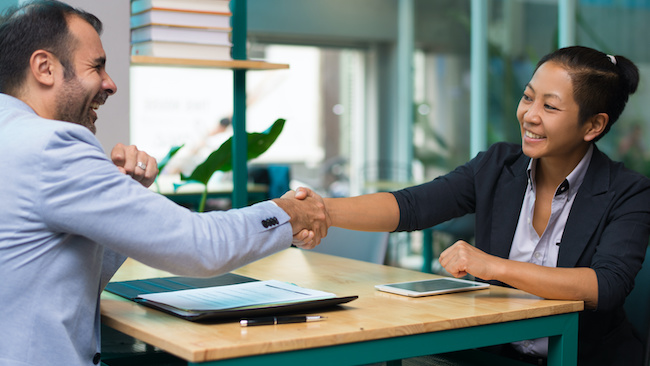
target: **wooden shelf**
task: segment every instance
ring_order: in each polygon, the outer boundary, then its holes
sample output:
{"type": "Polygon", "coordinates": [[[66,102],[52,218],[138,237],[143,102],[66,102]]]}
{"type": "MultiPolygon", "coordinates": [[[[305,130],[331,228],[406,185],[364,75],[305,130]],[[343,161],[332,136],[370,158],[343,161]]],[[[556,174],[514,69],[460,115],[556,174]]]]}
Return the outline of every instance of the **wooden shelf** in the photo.
{"type": "Polygon", "coordinates": [[[204,60],[194,59],[172,58],[166,58],[146,56],[141,56],[131,55],[131,65],[160,66],[188,67],[205,68],[238,69],[253,70],[262,70],[285,69],[289,68],[289,64],[278,64],[261,61],[245,60],[204,60]]]}

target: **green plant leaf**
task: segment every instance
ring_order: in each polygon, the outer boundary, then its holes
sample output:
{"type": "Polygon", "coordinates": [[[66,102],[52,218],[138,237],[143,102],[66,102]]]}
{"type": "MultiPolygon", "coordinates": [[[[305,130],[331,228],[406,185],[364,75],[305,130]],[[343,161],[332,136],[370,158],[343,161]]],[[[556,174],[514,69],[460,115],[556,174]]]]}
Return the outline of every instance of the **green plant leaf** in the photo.
{"type": "MultiPolygon", "coordinates": [[[[181,175],[181,180],[190,180],[199,182],[206,185],[213,174],[217,171],[228,171],[232,169],[232,136],[221,145],[218,149],[211,153],[205,161],[196,167],[190,176],[181,175]]],[[[277,119],[266,131],[259,133],[247,133],[247,140],[248,144],[247,155],[248,160],[255,158],[265,152],[275,141],[281,132],[285,123],[285,119],[277,119]]]]}
{"type": "MultiPolygon", "coordinates": [[[[165,157],[158,163],[157,167],[158,169],[158,173],[154,181],[155,186],[158,193],[160,193],[160,187],[158,182],[158,178],[162,173],[164,168],[172,157],[185,145],[183,144],[184,145],[176,146],[172,147],[165,157]]],[[[174,188],[174,191],[176,191],[176,188],[174,188]]]]}
{"type": "Polygon", "coordinates": [[[159,174],[160,174],[169,161],[184,145],[185,144],[178,146],[176,146],[172,147],[165,157],[161,159],[161,160],[158,164],[159,174]]]}

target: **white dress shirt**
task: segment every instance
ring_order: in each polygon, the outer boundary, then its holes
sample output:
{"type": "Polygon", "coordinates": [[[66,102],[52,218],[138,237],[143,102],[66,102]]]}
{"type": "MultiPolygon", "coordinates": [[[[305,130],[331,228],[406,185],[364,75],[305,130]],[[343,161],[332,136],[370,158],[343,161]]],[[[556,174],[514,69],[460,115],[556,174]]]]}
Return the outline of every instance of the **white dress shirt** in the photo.
{"type": "MultiPolygon", "coordinates": [[[[528,183],[510,253],[509,259],[523,262],[527,262],[549,267],[556,267],[559,250],[565,226],[575,198],[582,183],[593,154],[593,145],[592,145],[576,167],[557,188],[551,207],[551,215],[544,231],[540,237],[533,226],[533,219],[536,196],[536,186],[535,182],[536,160],[531,160],[528,169],[528,183]]],[[[539,339],[516,342],[512,344],[519,352],[535,356],[546,357],[548,352],[548,337],[539,339]]]]}

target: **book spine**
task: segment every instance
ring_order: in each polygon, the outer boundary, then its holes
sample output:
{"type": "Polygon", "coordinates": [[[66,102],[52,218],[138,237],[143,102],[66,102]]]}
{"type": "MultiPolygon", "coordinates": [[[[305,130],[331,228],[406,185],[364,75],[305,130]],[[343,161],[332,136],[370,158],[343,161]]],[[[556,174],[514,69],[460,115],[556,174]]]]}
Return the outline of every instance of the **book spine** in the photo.
{"type": "Polygon", "coordinates": [[[192,9],[172,8],[154,7],[135,12],[132,11],[131,15],[135,15],[151,11],[162,11],[166,12],[187,13],[196,14],[217,15],[230,16],[233,14],[229,11],[220,11],[198,10],[192,9]]]}
{"type": "Polygon", "coordinates": [[[169,11],[165,10],[163,11],[154,9],[130,16],[131,29],[151,24],[163,24],[180,26],[214,28],[225,28],[230,27],[230,15],[201,13],[183,12],[169,11]]]}
{"type": "Polygon", "coordinates": [[[131,3],[131,14],[136,14],[153,9],[164,9],[173,11],[201,12],[223,14],[230,14],[230,0],[177,0],[133,0],[131,3]]]}
{"type": "Polygon", "coordinates": [[[224,30],[205,29],[195,28],[173,27],[164,26],[150,25],[132,29],[131,34],[131,43],[150,41],[183,42],[202,44],[223,45],[231,46],[230,35],[230,30],[224,30]]]}

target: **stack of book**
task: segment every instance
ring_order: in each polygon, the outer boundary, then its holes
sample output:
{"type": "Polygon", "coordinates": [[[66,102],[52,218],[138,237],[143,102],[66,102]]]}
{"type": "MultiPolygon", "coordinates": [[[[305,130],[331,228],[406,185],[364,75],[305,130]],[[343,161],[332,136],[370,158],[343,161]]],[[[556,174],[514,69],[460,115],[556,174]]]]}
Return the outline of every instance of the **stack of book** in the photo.
{"type": "Polygon", "coordinates": [[[131,55],[137,55],[172,58],[181,58],[215,60],[231,60],[231,19],[230,0],[132,0],[131,5],[131,55]]]}

